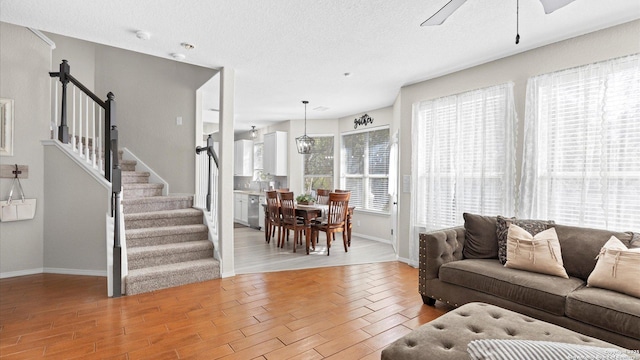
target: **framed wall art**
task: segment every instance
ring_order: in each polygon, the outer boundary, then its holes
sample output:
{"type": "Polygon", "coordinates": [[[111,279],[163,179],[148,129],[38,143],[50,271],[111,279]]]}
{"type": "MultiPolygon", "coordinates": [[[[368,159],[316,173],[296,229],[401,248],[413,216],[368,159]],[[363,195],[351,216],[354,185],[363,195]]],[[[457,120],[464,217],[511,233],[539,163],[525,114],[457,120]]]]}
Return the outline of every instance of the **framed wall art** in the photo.
{"type": "Polygon", "coordinates": [[[0,156],[13,156],[13,150],[14,106],[14,100],[12,99],[0,98],[0,156]]]}

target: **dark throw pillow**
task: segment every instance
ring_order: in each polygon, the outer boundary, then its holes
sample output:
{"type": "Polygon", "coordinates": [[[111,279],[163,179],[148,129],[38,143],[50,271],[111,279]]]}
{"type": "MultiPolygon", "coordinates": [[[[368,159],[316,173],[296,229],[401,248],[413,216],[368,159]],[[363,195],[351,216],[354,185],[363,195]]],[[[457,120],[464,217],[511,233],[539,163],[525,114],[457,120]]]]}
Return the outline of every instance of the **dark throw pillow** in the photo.
{"type": "Polygon", "coordinates": [[[496,230],[498,253],[498,257],[503,266],[507,260],[507,235],[510,224],[515,224],[528,232],[534,236],[540,232],[546,230],[554,225],[554,221],[534,220],[519,219],[513,218],[508,218],[501,216],[497,216],[496,225],[496,230]]]}
{"type": "Polygon", "coordinates": [[[491,217],[467,213],[463,213],[465,232],[465,244],[463,250],[463,254],[464,258],[473,259],[480,259],[497,258],[498,254],[498,250],[496,234],[496,217],[491,217]]]}

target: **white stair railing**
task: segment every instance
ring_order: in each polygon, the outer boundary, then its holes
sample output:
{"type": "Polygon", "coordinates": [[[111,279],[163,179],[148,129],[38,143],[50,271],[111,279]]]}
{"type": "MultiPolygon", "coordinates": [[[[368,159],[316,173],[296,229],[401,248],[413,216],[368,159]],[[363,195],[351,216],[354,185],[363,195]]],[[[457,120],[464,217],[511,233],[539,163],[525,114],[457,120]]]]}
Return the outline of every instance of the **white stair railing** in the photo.
{"type": "MultiPolygon", "coordinates": [[[[73,152],[79,155],[88,165],[97,170],[104,176],[104,156],[103,145],[104,139],[103,134],[105,126],[105,110],[99,103],[96,107],[96,102],[72,83],[68,85],[71,99],[70,105],[71,115],[67,117],[69,132],[69,143],[67,144],[73,152]]],[[[59,135],[57,123],[61,116],[59,104],[61,100],[59,97],[59,83],[56,79],[52,79],[53,110],[51,124],[51,139],[57,139],[59,135]]]]}
{"type": "Polygon", "coordinates": [[[204,147],[199,145],[196,149],[196,192],[194,198],[194,206],[202,209],[204,213],[204,219],[209,228],[209,233],[214,246],[215,257],[219,259],[218,248],[218,188],[218,161],[215,148],[216,146],[210,134],[204,147]]]}

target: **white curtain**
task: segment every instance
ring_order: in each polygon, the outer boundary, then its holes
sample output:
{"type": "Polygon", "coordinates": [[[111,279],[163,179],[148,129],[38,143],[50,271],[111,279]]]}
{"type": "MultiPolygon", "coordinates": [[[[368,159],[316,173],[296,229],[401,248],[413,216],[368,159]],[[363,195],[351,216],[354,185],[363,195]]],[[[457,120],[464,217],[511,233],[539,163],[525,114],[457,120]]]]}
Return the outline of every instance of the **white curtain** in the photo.
{"type": "Polygon", "coordinates": [[[621,230],[640,230],[640,57],[635,55],[529,78],[527,86],[525,121],[524,148],[519,216],[554,220],[558,223],[621,230]]]}
{"type": "Polygon", "coordinates": [[[514,215],[516,203],[515,168],[515,145],[517,122],[513,96],[513,83],[508,83],[414,104],[412,154],[413,173],[412,182],[412,214],[411,223],[410,262],[418,261],[418,232],[446,228],[463,224],[462,212],[492,215],[514,215]]]}

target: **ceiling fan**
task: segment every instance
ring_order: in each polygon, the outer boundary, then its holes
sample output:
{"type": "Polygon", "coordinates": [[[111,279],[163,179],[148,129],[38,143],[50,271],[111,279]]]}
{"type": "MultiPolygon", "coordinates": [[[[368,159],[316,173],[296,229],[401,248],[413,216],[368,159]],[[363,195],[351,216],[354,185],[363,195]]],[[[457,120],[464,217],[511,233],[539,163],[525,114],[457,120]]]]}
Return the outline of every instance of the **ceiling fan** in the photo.
{"type": "MultiPolygon", "coordinates": [[[[433,15],[421,24],[421,26],[431,26],[440,25],[462,5],[467,1],[465,0],[451,0],[447,3],[433,15]]],[[[556,10],[567,5],[576,0],[539,0],[542,4],[544,8],[546,14],[550,14],[556,10]]]]}

